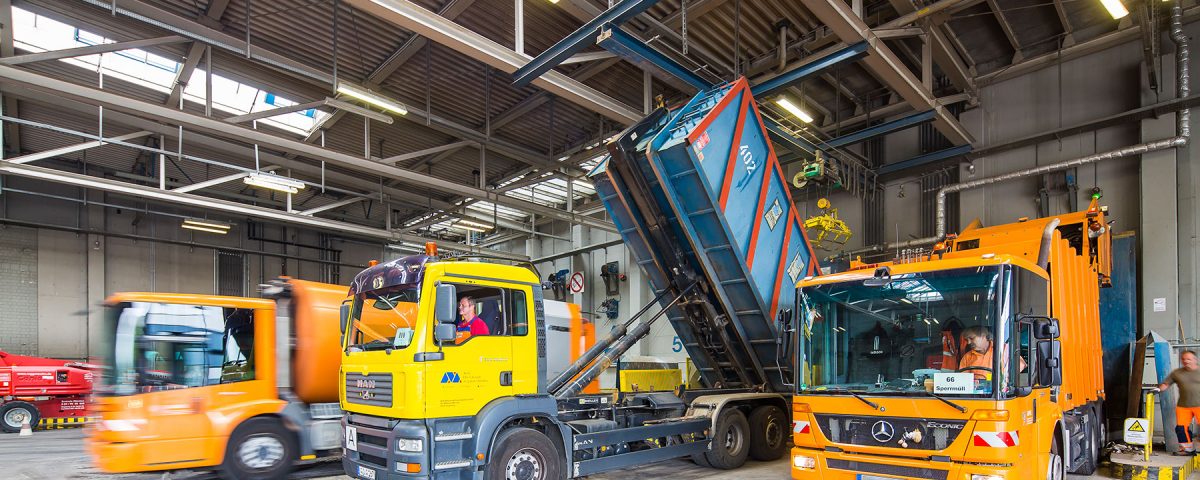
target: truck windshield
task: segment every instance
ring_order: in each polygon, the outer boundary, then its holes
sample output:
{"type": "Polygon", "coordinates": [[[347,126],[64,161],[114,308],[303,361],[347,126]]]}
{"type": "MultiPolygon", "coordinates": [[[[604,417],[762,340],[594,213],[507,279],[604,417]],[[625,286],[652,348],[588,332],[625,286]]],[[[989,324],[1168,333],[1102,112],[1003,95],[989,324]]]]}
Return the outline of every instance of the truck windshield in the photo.
{"type": "Polygon", "coordinates": [[[801,318],[800,365],[804,365],[797,383],[799,392],[804,394],[854,392],[859,394],[972,397],[991,396],[995,386],[993,344],[1004,345],[997,329],[998,305],[1004,304],[1002,267],[977,267],[898,275],[882,286],[867,286],[861,280],[804,287],[799,290],[801,318]]]}
{"type": "Polygon", "coordinates": [[[125,395],[253,380],[255,372],[253,352],[254,344],[253,309],[141,302],[127,302],[108,307],[105,323],[107,345],[105,351],[107,374],[102,376],[101,394],[125,395]]]}
{"type": "Polygon", "coordinates": [[[419,285],[406,284],[360,293],[355,297],[350,317],[348,350],[352,352],[389,349],[401,349],[410,345],[414,337],[418,316],[419,285]]]}

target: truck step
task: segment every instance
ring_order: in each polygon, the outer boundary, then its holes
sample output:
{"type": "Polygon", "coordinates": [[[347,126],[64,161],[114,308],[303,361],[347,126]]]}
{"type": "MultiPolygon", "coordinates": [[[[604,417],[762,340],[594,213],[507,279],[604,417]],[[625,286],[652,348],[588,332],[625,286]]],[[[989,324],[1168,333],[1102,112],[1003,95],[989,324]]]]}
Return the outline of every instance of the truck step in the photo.
{"type": "Polygon", "coordinates": [[[434,464],[433,470],[444,470],[468,467],[472,465],[472,461],[468,459],[463,459],[457,460],[445,461],[434,464]]]}

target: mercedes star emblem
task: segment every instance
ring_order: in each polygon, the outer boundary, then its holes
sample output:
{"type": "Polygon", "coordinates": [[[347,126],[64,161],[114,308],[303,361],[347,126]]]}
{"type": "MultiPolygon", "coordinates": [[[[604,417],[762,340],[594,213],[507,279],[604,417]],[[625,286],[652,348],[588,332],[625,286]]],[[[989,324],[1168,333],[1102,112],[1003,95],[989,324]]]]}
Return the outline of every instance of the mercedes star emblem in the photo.
{"type": "Polygon", "coordinates": [[[893,425],[886,421],[881,420],[875,423],[871,428],[872,437],[879,443],[886,443],[893,439],[894,435],[894,429],[893,425]]]}

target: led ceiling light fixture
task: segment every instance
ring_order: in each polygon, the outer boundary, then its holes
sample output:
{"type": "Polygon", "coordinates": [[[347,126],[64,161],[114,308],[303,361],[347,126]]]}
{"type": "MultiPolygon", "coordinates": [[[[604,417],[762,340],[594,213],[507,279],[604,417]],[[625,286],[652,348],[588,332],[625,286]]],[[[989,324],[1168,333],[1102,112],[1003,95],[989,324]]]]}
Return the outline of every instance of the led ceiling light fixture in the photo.
{"type": "Polygon", "coordinates": [[[301,181],[271,173],[265,172],[256,172],[248,176],[243,179],[244,183],[249,185],[283,192],[291,194],[295,194],[301,189],[305,188],[305,184],[301,181]]]}
{"type": "Polygon", "coordinates": [[[805,123],[811,123],[814,121],[813,117],[803,110],[798,107],[785,97],[780,97],[774,102],[779,106],[805,123]]]}
{"type": "Polygon", "coordinates": [[[1102,4],[1112,17],[1114,19],[1119,19],[1128,15],[1129,13],[1127,9],[1120,0],[1101,0],[1102,4]]]}
{"type": "Polygon", "coordinates": [[[407,115],[408,111],[406,107],[400,102],[380,94],[368,89],[344,82],[339,82],[336,91],[339,93],[364,102],[375,107],[401,115],[407,115]]]}
{"type": "Polygon", "coordinates": [[[227,234],[232,225],[227,223],[204,219],[186,218],[181,225],[181,228],[219,234],[227,234]]]}

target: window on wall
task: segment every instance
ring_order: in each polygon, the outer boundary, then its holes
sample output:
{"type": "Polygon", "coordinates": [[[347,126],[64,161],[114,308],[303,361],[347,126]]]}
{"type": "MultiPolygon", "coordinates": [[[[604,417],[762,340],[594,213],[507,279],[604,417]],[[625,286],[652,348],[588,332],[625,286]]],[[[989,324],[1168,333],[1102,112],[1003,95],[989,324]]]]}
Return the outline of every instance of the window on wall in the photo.
{"type": "Polygon", "coordinates": [[[216,295],[245,296],[246,292],[245,260],[244,254],[219,250],[216,253],[216,295]]]}
{"type": "MultiPolygon", "coordinates": [[[[181,67],[180,62],[140,49],[128,49],[107,54],[66,58],[59,61],[95,72],[99,69],[106,76],[163,93],[170,93],[174,87],[177,73],[181,67]]],[[[13,33],[15,46],[18,50],[34,53],[103,44],[114,43],[113,39],[19,8],[13,7],[13,33]]],[[[213,107],[217,114],[238,115],[297,104],[297,102],[214,72],[212,76],[213,107]]],[[[259,124],[266,124],[297,134],[306,135],[312,132],[328,114],[315,108],[259,120],[259,124]]],[[[188,79],[184,93],[184,100],[199,104],[205,103],[207,75],[202,68],[196,68],[188,79]]]]}

